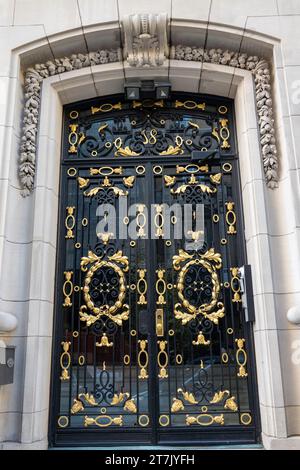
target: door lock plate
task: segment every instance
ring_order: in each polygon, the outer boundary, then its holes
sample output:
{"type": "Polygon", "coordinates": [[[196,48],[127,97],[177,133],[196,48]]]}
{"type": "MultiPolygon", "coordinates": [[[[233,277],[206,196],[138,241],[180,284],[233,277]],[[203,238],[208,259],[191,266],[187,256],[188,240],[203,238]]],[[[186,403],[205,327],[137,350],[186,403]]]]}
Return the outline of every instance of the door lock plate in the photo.
{"type": "Polygon", "coordinates": [[[164,313],[162,308],[158,308],[157,310],[156,308],[156,333],[157,337],[163,337],[164,335],[164,313]]]}

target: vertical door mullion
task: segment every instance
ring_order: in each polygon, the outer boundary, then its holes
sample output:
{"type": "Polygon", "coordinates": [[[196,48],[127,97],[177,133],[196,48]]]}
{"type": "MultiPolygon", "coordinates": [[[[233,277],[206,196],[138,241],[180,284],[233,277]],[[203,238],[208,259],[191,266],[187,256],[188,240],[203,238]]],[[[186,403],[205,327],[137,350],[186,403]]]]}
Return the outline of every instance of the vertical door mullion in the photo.
{"type": "Polygon", "coordinates": [[[154,179],[154,175],[151,162],[146,164],[146,184],[147,188],[146,201],[148,212],[148,240],[146,252],[147,252],[147,261],[148,265],[147,270],[149,274],[148,278],[149,280],[148,294],[149,334],[148,346],[149,350],[149,408],[152,426],[152,443],[157,444],[158,411],[159,405],[159,393],[157,375],[157,342],[155,326],[155,291],[155,275],[157,261],[155,240],[151,238],[151,234],[152,230],[151,225],[151,204],[155,203],[154,179]]]}

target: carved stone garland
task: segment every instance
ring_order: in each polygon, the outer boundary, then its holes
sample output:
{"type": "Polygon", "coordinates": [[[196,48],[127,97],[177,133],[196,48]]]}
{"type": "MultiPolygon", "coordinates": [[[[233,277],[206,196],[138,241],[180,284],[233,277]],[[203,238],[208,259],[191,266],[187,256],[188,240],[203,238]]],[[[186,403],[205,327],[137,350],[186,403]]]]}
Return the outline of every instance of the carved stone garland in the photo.
{"type": "MultiPolygon", "coordinates": [[[[202,48],[177,45],[171,47],[170,58],[177,60],[198,61],[230,66],[248,70],[253,74],[256,88],[256,99],[263,163],[267,186],[272,189],[278,186],[278,163],[275,134],[271,95],[270,72],[267,61],[256,56],[248,56],[248,54],[218,49],[207,50],[202,48]]],[[[25,76],[25,101],[21,145],[21,150],[19,170],[19,175],[22,188],[22,195],[27,196],[32,192],[34,184],[36,156],[37,136],[39,116],[41,86],[43,79],[55,75],[93,65],[122,61],[122,52],[119,48],[115,50],[102,50],[85,54],[76,54],[53,61],[49,61],[44,64],[37,64],[27,69],[25,76]]],[[[126,59],[130,65],[153,66],[153,54],[151,63],[147,63],[147,54],[142,54],[142,59],[134,61],[128,52],[128,41],[126,59]]],[[[155,58],[156,64],[164,62],[162,58],[155,58]]],[[[155,40],[155,31],[151,31],[151,41],[155,40]]],[[[152,27],[153,17],[148,23],[148,27],[152,27]]],[[[161,45],[164,41],[160,41],[160,50],[166,52],[161,45]]],[[[162,23],[156,22],[161,28],[162,23]]],[[[158,30],[156,34],[162,34],[158,30]]]]}

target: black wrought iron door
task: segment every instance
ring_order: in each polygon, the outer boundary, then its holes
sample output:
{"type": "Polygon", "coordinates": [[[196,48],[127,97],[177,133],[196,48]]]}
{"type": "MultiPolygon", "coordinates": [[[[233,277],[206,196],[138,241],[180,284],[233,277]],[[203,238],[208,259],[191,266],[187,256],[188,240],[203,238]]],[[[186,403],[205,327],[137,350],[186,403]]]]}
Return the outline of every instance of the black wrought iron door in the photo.
{"type": "Polygon", "coordinates": [[[53,373],[51,441],[53,445],[95,445],[125,443],[176,443],[201,444],[227,442],[255,442],[259,436],[251,327],[244,321],[237,268],[245,263],[242,216],[239,197],[238,166],[233,130],[231,102],[182,96],[169,102],[151,101],[127,103],[99,101],[78,104],[75,109],[66,108],[65,137],[62,168],[59,249],[57,274],[56,337],[53,358],[53,373]]]}

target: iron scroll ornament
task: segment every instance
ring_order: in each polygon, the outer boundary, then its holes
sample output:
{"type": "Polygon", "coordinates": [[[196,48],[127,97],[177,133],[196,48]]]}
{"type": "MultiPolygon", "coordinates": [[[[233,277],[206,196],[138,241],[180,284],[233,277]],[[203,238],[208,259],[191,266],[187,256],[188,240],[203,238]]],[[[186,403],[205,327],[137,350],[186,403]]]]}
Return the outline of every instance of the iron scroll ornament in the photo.
{"type": "MultiPolygon", "coordinates": [[[[124,105],[124,109],[128,113],[127,117],[120,120],[119,116],[100,116],[99,121],[88,126],[80,121],[78,125],[78,132],[81,136],[74,148],[73,156],[77,158],[132,157],[170,156],[181,155],[194,150],[205,151],[207,157],[212,156],[216,153],[220,143],[220,138],[218,134],[218,121],[214,121],[207,115],[206,127],[201,128],[197,122],[193,122],[192,117],[187,121],[182,121],[180,127],[177,122],[180,118],[180,111],[177,112],[178,100],[167,104],[148,100],[148,106],[145,101],[124,105]],[[151,115],[148,114],[151,107],[151,115]],[[167,107],[171,104],[173,108],[167,107]]],[[[194,117],[196,121],[204,117],[200,115],[194,117]]]]}
{"type": "Polygon", "coordinates": [[[88,256],[81,259],[81,270],[86,272],[83,289],[85,304],[81,306],[79,312],[81,321],[85,321],[88,327],[94,323],[102,316],[106,316],[119,326],[121,326],[123,321],[128,320],[129,314],[129,306],[124,303],[126,294],[126,279],[124,273],[128,271],[129,267],[128,258],[122,254],[121,250],[110,256],[109,255],[107,260],[103,259],[91,251],[88,252],[88,256]],[[114,281],[114,291],[117,290],[116,299],[112,305],[108,303],[97,306],[93,298],[91,286],[95,275],[105,269],[110,270],[118,279],[117,283],[114,281]],[[93,313],[88,313],[88,309],[92,312],[93,313]],[[121,266],[124,266],[122,270],[121,266]]]}
{"type": "Polygon", "coordinates": [[[179,302],[175,304],[174,309],[175,318],[182,321],[183,326],[200,315],[202,315],[213,323],[218,324],[220,318],[224,317],[225,313],[224,304],[219,300],[220,292],[220,286],[219,277],[217,271],[221,268],[222,264],[221,254],[215,252],[213,248],[211,248],[203,254],[198,255],[197,253],[192,255],[180,249],[178,255],[173,256],[173,268],[179,272],[176,286],[179,302]],[[186,282],[185,282],[189,269],[196,267],[204,271],[207,278],[208,274],[210,278],[206,296],[206,300],[198,305],[194,305],[185,295],[186,282]]]}

